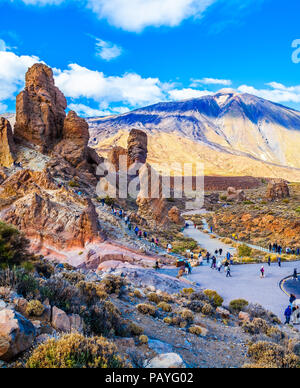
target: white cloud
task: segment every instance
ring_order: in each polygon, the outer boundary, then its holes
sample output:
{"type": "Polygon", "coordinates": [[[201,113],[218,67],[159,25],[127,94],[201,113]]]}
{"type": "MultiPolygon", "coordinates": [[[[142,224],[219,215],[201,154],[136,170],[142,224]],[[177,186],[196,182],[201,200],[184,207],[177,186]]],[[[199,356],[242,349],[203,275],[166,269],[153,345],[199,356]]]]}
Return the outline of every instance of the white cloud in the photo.
{"type": "Polygon", "coordinates": [[[133,106],[141,106],[150,103],[161,101],[164,97],[162,90],[162,85],[158,78],[143,78],[139,75],[135,73],[127,73],[122,76],[105,76],[103,72],[88,69],[77,64],[71,64],[67,70],[59,70],[55,69],[55,75],[56,83],[60,89],[64,92],[67,97],[76,98],[84,98],[93,99],[100,103],[104,102],[108,103],[119,102],[133,106]]]}
{"type": "Polygon", "coordinates": [[[38,57],[32,56],[18,56],[12,52],[4,51],[0,51],[0,101],[14,98],[15,94],[23,88],[24,82],[25,74],[29,67],[35,63],[40,61],[38,57]]]}
{"type": "Polygon", "coordinates": [[[125,107],[117,107],[110,109],[106,110],[96,109],[90,107],[84,104],[76,104],[72,103],[67,107],[72,110],[73,110],[79,115],[86,117],[106,116],[123,114],[129,112],[129,109],[125,107]]]}
{"type": "Polygon", "coordinates": [[[3,51],[8,51],[6,50],[10,48],[6,45],[6,44],[4,40],[0,39],[0,52],[3,51]]]}
{"type": "Polygon", "coordinates": [[[232,85],[232,81],[231,80],[221,79],[208,78],[205,78],[201,79],[192,79],[192,83],[191,86],[194,87],[200,84],[209,85],[221,85],[228,86],[232,85]]]}
{"type": "Polygon", "coordinates": [[[110,42],[100,39],[96,38],[96,55],[107,61],[110,61],[118,57],[122,54],[122,48],[119,46],[110,42]]]}
{"type": "Polygon", "coordinates": [[[8,108],[8,106],[7,105],[0,102],[0,114],[7,112],[8,108]]]}
{"type": "Polygon", "coordinates": [[[208,7],[217,0],[129,0],[87,0],[88,7],[92,9],[97,14],[99,18],[107,19],[110,24],[128,31],[139,32],[149,26],[168,26],[172,27],[177,26],[184,20],[193,16],[200,17],[208,7]]]}
{"type": "Polygon", "coordinates": [[[186,88],[182,89],[174,89],[169,91],[168,93],[171,100],[183,100],[195,98],[199,98],[205,96],[214,94],[213,92],[206,90],[201,90],[189,88],[186,88]]]}
{"type": "Polygon", "coordinates": [[[277,82],[272,82],[265,85],[270,87],[267,89],[256,89],[255,87],[246,85],[241,85],[238,89],[239,92],[244,93],[252,94],[265,99],[270,100],[274,102],[281,103],[285,103],[289,102],[298,103],[300,102],[300,85],[298,86],[287,87],[277,82]]]}

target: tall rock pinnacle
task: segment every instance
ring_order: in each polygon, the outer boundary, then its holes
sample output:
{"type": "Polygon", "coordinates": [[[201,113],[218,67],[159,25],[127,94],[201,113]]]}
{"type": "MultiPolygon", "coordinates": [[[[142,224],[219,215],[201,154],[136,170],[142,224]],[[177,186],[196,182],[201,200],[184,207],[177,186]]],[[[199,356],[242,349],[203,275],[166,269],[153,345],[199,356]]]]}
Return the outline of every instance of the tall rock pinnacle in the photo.
{"type": "Polygon", "coordinates": [[[43,152],[52,148],[55,143],[62,138],[63,132],[64,122],[66,115],[65,110],[67,106],[66,100],[62,92],[55,86],[52,69],[43,64],[35,64],[27,71],[25,89],[17,96],[16,105],[16,121],[14,134],[16,139],[22,139],[39,146],[43,152]]]}
{"type": "Polygon", "coordinates": [[[0,117],[0,166],[5,167],[10,167],[13,163],[15,159],[15,143],[14,143],[12,130],[9,121],[2,117],[0,117]]]}

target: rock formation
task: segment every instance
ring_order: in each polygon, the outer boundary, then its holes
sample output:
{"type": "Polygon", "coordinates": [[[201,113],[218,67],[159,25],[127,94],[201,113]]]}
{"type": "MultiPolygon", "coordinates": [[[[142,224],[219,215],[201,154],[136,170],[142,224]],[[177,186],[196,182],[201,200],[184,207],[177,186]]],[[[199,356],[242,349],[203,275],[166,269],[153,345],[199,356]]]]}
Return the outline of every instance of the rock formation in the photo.
{"type": "Polygon", "coordinates": [[[56,146],[55,151],[61,156],[65,159],[74,167],[79,167],[87,163],[88,155],[88,148],[89,134],[88,125],[86,121],[82,118],[78,117],[74,111],[70,111],[64,122],[63,132],[62,136],[63,140],[56,146]]]}
{"type": "Polygon", "coordinates": [[[291,196],[290,195],[288,184],[283,180],[273,180],[271,181],[270,181],[267,187],[267,191],[266,196],[267,200],[272,201],[279,199],[287,198],[291,196]]]}
{"type": "Polygon", "coordinates": [[[15,151],[16,153],[15,144],[13,139],[13,135],[11,127],[9,121],[2,117],[0,117],[0,166],[6,167],[10,167],[13,163],[15,160],[15,151]]]}
{"type": "Polygon", "coordinates": [[[30,68],[26,74],[26,79],[25,90],[20,93],[17,97],[16,104],[16,121],[14,134],[15,138],[24,140],[40,147],[41,151],[44,152],[52,148],[57,141],[62,138],[64,122],[66,115],[65,111],[67,104],[65,97],[59,89],[55,86],[52,69],[43,64],[35,64],[30,68]]]}
{"type": "Polygon", "coordinates": [[[129,166],[135,163],[139,163],[143,164],[146,163],[148,152],[148,143],[147,134],[141,130],[133,129],[130,133],[128,139],[128,144],[127,149],[129,161],[129,166]]]}
{"type": "Polygon", "coordinates": [[[184,219],[181,215],[180,210],[175,206],[173,207],[172,207],[168,213],[168,216],[170,220],[171,221],[177,225],[179,225],[183,226],[185,224],[185,220],[184,219]]]}
{"type": "Polygon", "coordinates": [[[228,195],[227,198],[228,201],[236,201],[240,202],[246,200],[246,196],[244,191],[242,190],[237,190],[233,187],[229,187],[227,190],[228,195]]]}

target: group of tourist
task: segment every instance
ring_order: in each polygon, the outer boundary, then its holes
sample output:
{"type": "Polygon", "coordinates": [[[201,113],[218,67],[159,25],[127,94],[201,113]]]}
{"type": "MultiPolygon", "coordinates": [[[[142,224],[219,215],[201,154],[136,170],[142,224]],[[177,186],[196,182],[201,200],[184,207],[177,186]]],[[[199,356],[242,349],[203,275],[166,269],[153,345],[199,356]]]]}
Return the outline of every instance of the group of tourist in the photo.
{"type": "MultiPolygon", "coordinates": [[[[113,205],[111,205],[111,213],[117,218],[124,221],[129,231],[133,231],[137,238],[141,240],[144,239],[149,242],[150,242],[152,247],[154,248],[158,248],[159,246],[159,239],[156,237],[149,236],[148,232],[146,231],[141,230],[136,224],[136,226],[132,225],[132,223],[130,217],[123,209],[119,208],[117,208],[113,205]]],[[[103,207],[105,204],[105,200],[103,199],[101,201],[103,207]]]]}
{"type": "MultiPolygon", "coordinates": [[[[284,251],[283,247],[277,243],[270,243],[269,246],[269,250],[270,254],[272,252],[281,255],[284,251]]],[[[285,253],[288,254],[300,256],[300,248],[293,248],[287,247],[285,250],[285,253]]]]}
{"type": "Polygon", "coordinates": [[[300,324],[300,309],[298,304],[297,303],[297,299],[295,295],[291,293],[289,301],[289,305],[285,311],[285,313],[284,314],[286,319],[285,324],[288,324],[293,323],[291,324],[296,325],[300,324]]]}

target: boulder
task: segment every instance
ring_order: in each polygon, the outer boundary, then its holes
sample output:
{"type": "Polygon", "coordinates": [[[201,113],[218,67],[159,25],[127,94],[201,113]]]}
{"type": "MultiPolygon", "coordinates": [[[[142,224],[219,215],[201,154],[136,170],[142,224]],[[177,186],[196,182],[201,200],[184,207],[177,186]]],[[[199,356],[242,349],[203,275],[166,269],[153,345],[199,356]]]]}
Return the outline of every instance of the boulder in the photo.
{"type": "Polygon", "coordinates": [[[229,187],[227,190],[227,195],[228,193],[227,200],[230,201],[235,201],[239,202],[244,201],[247,199],[244,191],[242,190],[237,190],[233,187],[229,187]]]}
{"type": "Polygon", "coordinates": [[[6,309],[0,311],[0,360],[8,361],[24,351],[30,348],[34,340],[36,333],[35,329],[32,323],[28,320],[18,313],[12,310],[6,309]]]}
{"type": "Polygon", "coordinates": [[[186,368],[186,366],[181,356],[176,353],[164,353],[166,354],[162,354],[155,357],[147,363],[146,361],[145,366],[145,368],[163,369],[167,369],[172,368],[170,369],[182,368],[186,368]]]}
{"type": "Polygon", "coordinates": [[[83,321],[79,314],[73,314],[69,316],[70,324],[70,328],[71,332],[77,332],[82,333],[84,328],[83,323],[83,321]]]}
{"type": "Polygon", "coordinates": [[[238,317],[240,321],[245,322],[249,322],[250,320],[250,316],[249,314],[244,312],[240,312],[239,315],[239,317],[238,317]]]}
{"type": "Polygon", "coordinates": [[[52,310],[52,319],[51,323],[54,329],[60,331],[69,333],[71,330],[71,324],[70,319],[66,313],[62,310],[61,310],[54,306],[52,310]]]}
{"type": "Polygon", "coordinates": [[[216,310],[216,311],[221,317],[225,319],[229,319],[230,317],[230,312],[224,308],[220,307],[219,306],[216,310]]]}
{"type": "Polygon", "coordinates": [[[185,223],[185,221],[184,219],[181,215],[181,213],[179,209],[175,206],[173,207],[172,207],[168,213],[168,218],[169,218],[171,222],[175,223],[177,225],[182,225],[182,227],[185,223]]]}
{"type": "Polygon", "coordinates": [[[272,201],[280,199],[282,199],[290,197],[290,194],[288,185],[286,181],[282,180],[278,179],[280,180],[274,180],[270,181],[267,187],[267,191],[266,196],[267,200],[272,201]]]}
{"type": "Polygon", "coordinates": [[[5,167],[11,167],[15,160],[16,149],[14,141],[13,136],[12,130],[9,121],[2,117],[0,117],[0,166],[5,167]]]}
{"type": "Polygon", "coordinates": [[[21,139],[33,144],[39,146],[42,152],[49,150],[62,138],[64,122],[66,115],[65,110],[67,106],[67,102],[61,91],[55,86],[52,69],[43,64],[35,64],[27,71],[25,79],[25,89],[17,96],[16,105],[16,120],[14,134],[15,138],[19,140],[21,139]]]}

